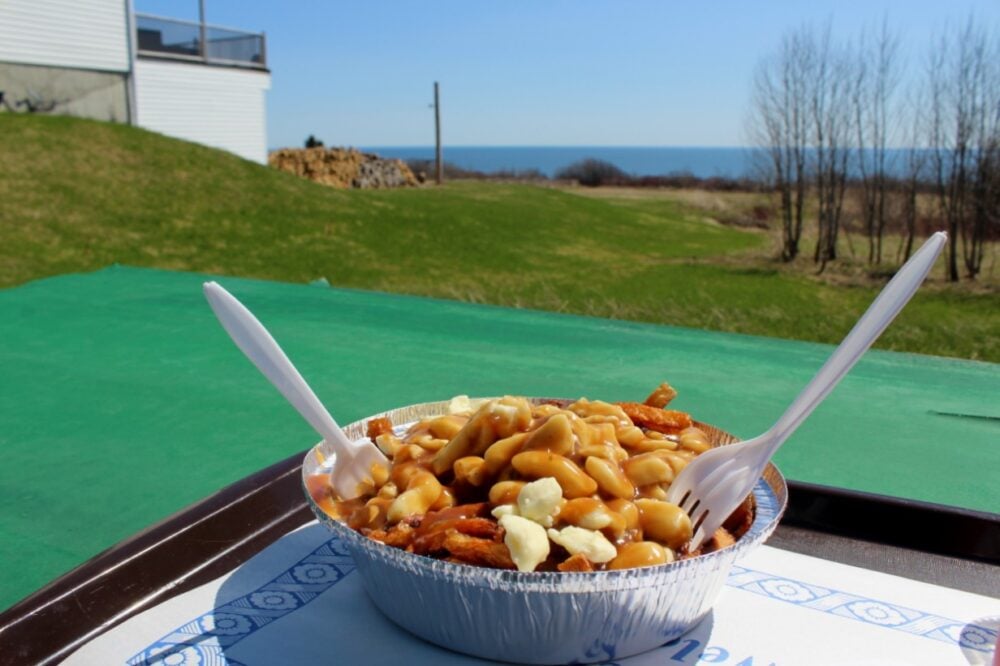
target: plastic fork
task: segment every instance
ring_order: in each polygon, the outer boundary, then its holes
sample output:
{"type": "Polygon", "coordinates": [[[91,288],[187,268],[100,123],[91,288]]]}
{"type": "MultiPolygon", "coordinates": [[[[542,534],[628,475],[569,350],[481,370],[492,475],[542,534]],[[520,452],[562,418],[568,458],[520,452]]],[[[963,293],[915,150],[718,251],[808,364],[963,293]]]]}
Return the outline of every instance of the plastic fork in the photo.
{"type": "Polygon", "coordinates": [[[947,240],[945,232],[937,232],[911,257],[889,282],[815,376],[773,426],[764,434],[749,440],[708,450],[698,456],[682,470],[668,490],[667,500],[678,505],[686,511],[691,519],[694,532],[689,548],[696,549],[716,531],[752,490],[770,459],[786,440],[823,400],[885,329],[909,300],[927,275],[947,240]]]}
{"type": "Polygon", "coordinates": [[[215,282],[206,282],[203,287],[206,299],[222,325],[236,344],[251,361],[334,450],[336,455],[331,474],[331,487],[342,500],[358,496],[358,485],[371,476],[372,465],[377,463],[388,467],[388,461],[379,449],[368,440],[356,442],[350,440],[325,408],[271,335],[250,311],[226,290],[215,282]]]}

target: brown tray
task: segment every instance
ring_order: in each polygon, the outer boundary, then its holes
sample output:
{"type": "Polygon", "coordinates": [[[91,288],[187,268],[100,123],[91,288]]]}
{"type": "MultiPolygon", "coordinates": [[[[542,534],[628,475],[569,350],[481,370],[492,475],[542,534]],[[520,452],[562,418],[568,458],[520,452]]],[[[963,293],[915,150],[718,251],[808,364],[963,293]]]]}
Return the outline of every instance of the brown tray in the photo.
{"type": "MultiPolygon", "coordinates": [[[[314,519],[302,492],[300,474],[303,451],[244,479],[99,554],[0,614],[0,664],[49,664],[59,662],[88,641],[133,616],[230,571],[291,530],[314,519]]],[[[771,546],[981,594],[1000,596],[1000,516],[790,481],[788,508],[782,523],[768,542],[771,546]]]]}

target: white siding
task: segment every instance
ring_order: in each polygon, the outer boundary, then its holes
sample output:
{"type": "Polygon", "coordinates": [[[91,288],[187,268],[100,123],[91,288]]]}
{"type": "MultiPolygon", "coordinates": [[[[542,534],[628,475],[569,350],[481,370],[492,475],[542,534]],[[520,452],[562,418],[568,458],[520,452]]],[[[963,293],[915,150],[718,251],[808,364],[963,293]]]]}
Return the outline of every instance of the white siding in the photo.
{"type": "Polygon", "coordinates": [[[0,61],[7,62],[125,72],[129,69],[126,11],[126,0],[0,0],[0,61]]]}
{"type": "Polygon", "coordinates": [[[141,59],[135,62],[135,88],[138,125],[163,134],[227,150],[259,163],[267,163],[265,91],[270,87],[270,74],[263,72],[234,68],[141,59]]]}

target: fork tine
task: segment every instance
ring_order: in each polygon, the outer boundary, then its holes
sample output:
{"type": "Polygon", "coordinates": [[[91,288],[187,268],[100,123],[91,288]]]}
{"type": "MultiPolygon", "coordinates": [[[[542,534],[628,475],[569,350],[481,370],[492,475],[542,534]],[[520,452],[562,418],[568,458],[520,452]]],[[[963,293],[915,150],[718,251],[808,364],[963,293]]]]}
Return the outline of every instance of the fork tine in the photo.
{"type": "Polygon", "coordinates": [[[697,548],[706,540],[712,537],[715,531],[728,518],[727,507],[734,507],[749,494],[760,475],[760,470],[752,466],[740,466],[720,481],[719,485],[712,488],[702,498],[704,507],[714,507],[715,513],[708,508],[699,517],[700,521],[699,528],[693,535],[691,542],[693,548],[697,548]]]}
{"type": "Polygon", "coordinates": [[[668,490],[667,500],[676,504],[688,513],[692,504],[696,502],[698,498],[694,494],[694,489],[700,479],[697,468],[690,471],[694,473],[685,474],[694,462],[692,462],[677,476],[668,490]]]}
{"type": "Polygon", "coordinates": [[[711,512],[710,510],[704,510],[699,516],[692,524],[693,535],[697,536],[705,522],[711,512]]]}
{"type": "Polygon", "coordinates": [[[688,512],[688,515],[691,521],[692,527],[692,541],[695,534],[697,534],[698,528],[703,520],[703,516],[702,513],[692,512],[688,512]]]}

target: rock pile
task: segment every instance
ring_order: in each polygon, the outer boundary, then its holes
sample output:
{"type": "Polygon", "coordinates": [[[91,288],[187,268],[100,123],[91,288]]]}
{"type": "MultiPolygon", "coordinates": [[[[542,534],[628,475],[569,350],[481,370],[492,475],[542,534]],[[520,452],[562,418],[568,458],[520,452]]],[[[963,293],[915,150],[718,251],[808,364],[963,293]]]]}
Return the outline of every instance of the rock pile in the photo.
{"type": "Polygon", "coordinates": [[[383,159],[376,155],[352,149],[315,147],[311,148],[285,148],[270,153],[269,166],[327,185],[339,188],[389,188],[415,186],[420,182],[406,164],[399,159],[383,159]]]}

